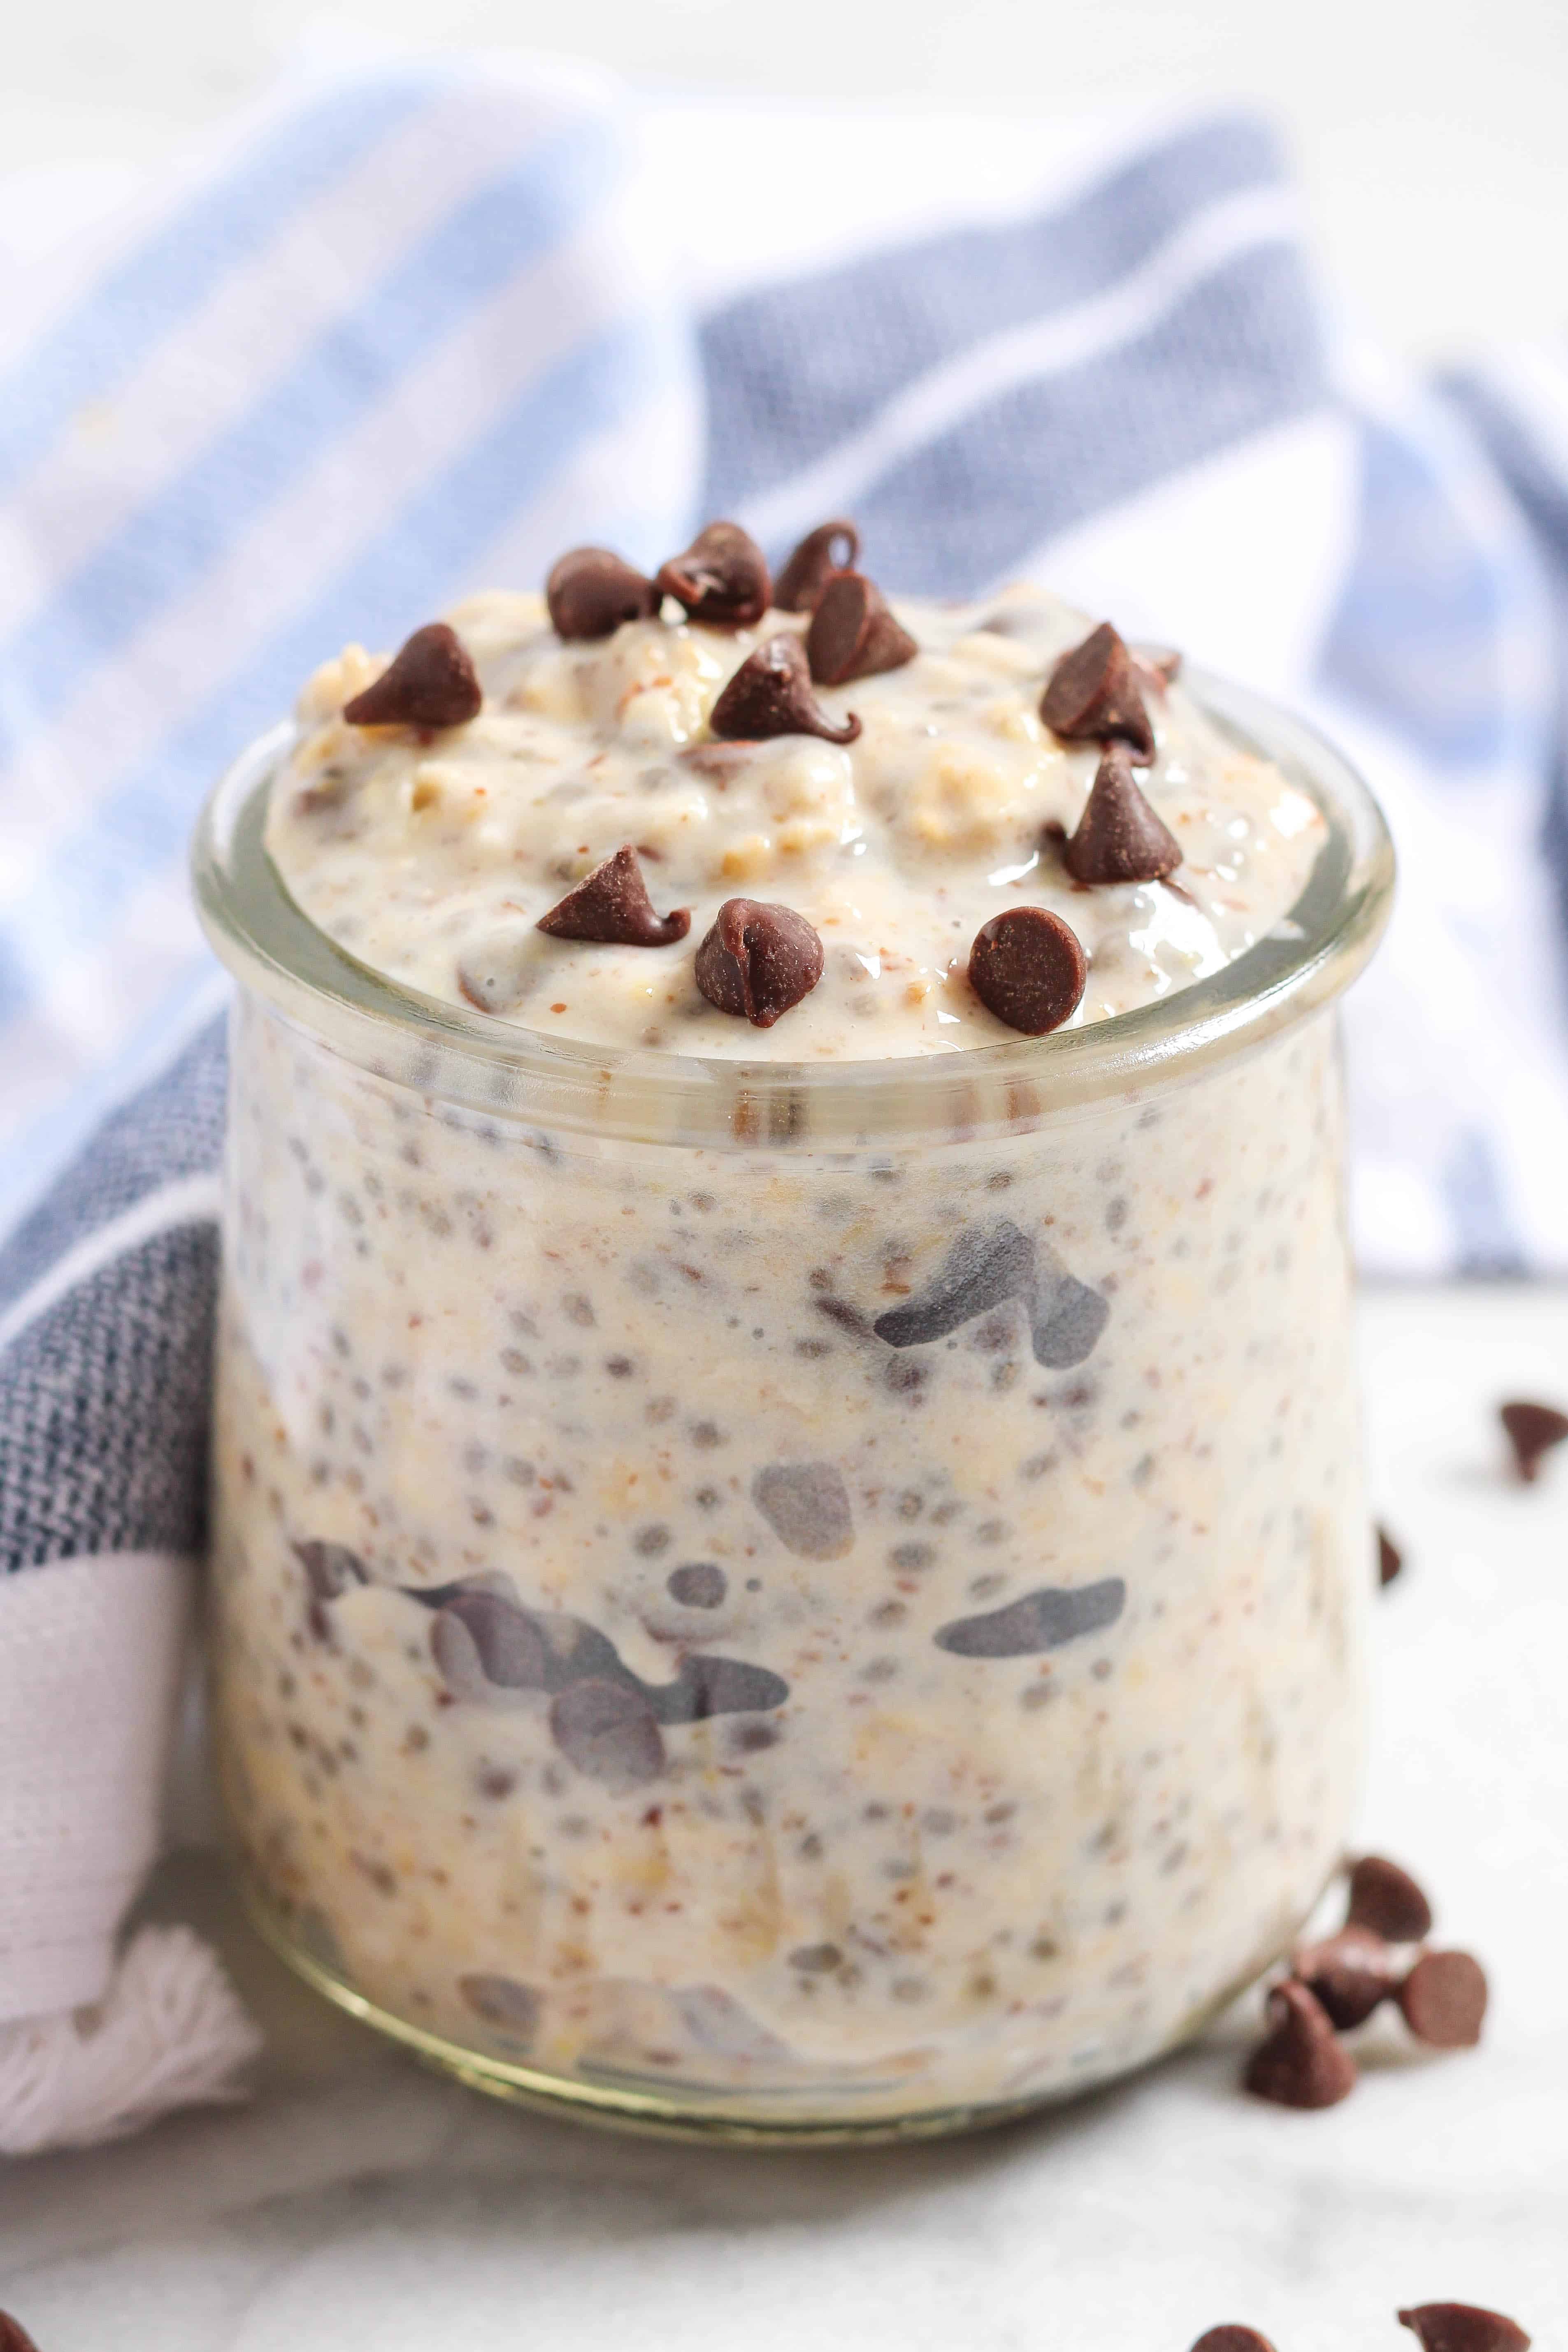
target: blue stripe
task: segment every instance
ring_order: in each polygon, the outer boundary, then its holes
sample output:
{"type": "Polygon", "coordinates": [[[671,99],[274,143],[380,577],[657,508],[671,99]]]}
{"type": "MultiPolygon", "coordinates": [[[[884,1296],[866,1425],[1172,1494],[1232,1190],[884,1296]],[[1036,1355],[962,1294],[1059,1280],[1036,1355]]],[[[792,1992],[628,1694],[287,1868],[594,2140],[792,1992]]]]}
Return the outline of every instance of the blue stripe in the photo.
{"type": "Polygon", "coordinates": [[[603,195],[620,167],[619,151],[603,122],[576,123],[545,142],[523,166],[475,194],[398,262],[350,315],[326,330],[251,409],[89,558],[0,653],[0,761],[6,761],[80,688],[92,671],[226,555],[258,515],[296,487],[300,472],[485,299],[563,241],[603,195]]]}
{"type": "Polygon", "coordinates": [[[413,497],[314,602],[215,690],[196,714],[91,813],[86,824],[56,845],[37,886],[10,919],[10,928],[43,992],[60,940],[99,936],[126,898],[129,877],[143,876],[179,856],[200,793],[240,747],[289,708],[302,676],[349,636],[390,644],[463,586],[468,564],[505,522],[537,500],[582,444],[663,394],[684,355],[683,340],[670,321],[642,319],[619,322],[570,353],[523,394],[500,420],[413,497]]]}
{"type": "Polygon", "coordinates": [[[353,168],[389,131],[428,103],[438,84],[428,71],[416,79],[402,74],[332,93],[255,143],[228,174],[195,191],[179,216],[140,246],[133,256],[107,273],[0,383],[0,495],[70,426],[83,404],[103,398],[247,257],[275,238],[290,215],[353,168]]]}

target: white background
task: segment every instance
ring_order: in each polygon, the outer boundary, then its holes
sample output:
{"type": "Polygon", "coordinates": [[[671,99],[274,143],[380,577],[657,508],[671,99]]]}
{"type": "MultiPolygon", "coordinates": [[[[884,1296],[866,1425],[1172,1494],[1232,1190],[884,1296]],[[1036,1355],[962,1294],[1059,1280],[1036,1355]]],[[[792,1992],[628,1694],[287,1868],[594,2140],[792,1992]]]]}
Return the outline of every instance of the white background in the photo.
{"type": "MultiPolygon", "coordinates": [[[[330,19],[334,31],[393,40],[570,49],[665,84],[1058,115],[1200,89],[1262,100],[1283,121],[1307,182],[1329,279],[1382,339],[1427,357],[1563,323],[1563,238],[1568,221],[1568,0],[597,0],[568,8],[537,0],[358,0],[330,19]]],[[[319,0],[14,0],[5,11],[4,89],[0,89],[0,169],[39,169],[89,160],[151,166],[182,139],[258,92],[322,17],[319,0]]]]}

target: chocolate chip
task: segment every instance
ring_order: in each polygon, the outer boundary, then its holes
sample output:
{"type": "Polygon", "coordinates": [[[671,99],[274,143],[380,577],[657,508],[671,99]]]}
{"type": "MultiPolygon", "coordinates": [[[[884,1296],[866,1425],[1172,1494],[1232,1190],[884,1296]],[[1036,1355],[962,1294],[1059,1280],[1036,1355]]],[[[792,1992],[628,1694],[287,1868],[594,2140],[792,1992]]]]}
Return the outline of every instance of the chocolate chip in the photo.
{"type": "Polygon", "coordinates": [[[772,1711],[784,1704],[790,1694],[786,1681],[770,1671],[748,1663],[700,1654],[686,1658],[675,1683],[648,1689],[647,1694],[659,1721],[672,1725],[689,1724],[729,1714],[772,1711]]]}
{"type": "Polygon", "coordinates": [[[858,572],[845,571],[826,583],[816,604],[805,641],[810,676],[819,683],[834,686],[903,667],[920,652],[917,641],[896,618],[877,586],[858,572]]]}
{"type": "Polygon", "coordinates": [[[1115,629],[1108,622],[1096,627],[1082,643],[1060,657],[1054,667],[1041,700],[1040,716],[1060,739],[1070,741],[1120,739],[1131,745],[1140,764],[1149,764],[1154,756],[1154,740],[1131,655],[1115,629]]]}
{"type": "Polygon", "coordinates": [[[1095,1348],[1110,1318],[1110,1307],[1100,1294],[1069,1276],[1059,1274],[1047,1277],[1043,1274],[1032,1297],[1030,1312],[1032,1349],[1037,1362],[1047,1370],[1068,1369],[1085,1360],[1095,1348]]]}
{"type": "Polygon", "coordinates": [[[1122,1578],[1110,1578],[1081,1587],[1039,1589],[994,1612],[954,1621],[940,1628],[933,1637],[937,1647],[958,1655],[977,1658],[1006,1658],[1037,1654],[1110,1626],[1118,1621],[1125,1606],[1126,1586],[1122,1578]]]}
{"type": "Polygon", "coordinates": [[[1363,1928],[1346,1928],[1331,1937],[1297,1950],[1292,1962],[1292,1974],[1312,1992],[1336,2028],[1344,2032],[1364,2022],[1384,1999],[1397,1991],[1404,1972],[1382,1938],[1363,1928]]]}
{"type": "Polygon", "coordinates": [[[500,1016],[515,1009],[529,992],[539,973],[539,957],[527,929],[516,921],[508,928],[498,927],[467,942],[456,963],[456,973],[459,993],[477,1009],[500,1016]]]}
{"type": "Polygon", "coordinates": [[[690,911],[682,908],[661,919],[652,906],[635,847],[628,842],[602,862],[539,921],[536,929],[553,937],[602,943],[652,947],[669,945],[686,937],[690,926],[690,911]]]}
{"type": "Polygon", "coordinates": [[[1512,1447],[1518,1475],[1524,1483],[1535,1482],[1542,1456],[1568,1438],[1568,1415],[1550,1405],[1526,1401],[1513,1401],[1500,1407],[1500,1418],[1512,1447]]]}
{"type": "Polygon", "coordinates": [[[319,1539],[295,1543],[292,1548],[305,1572],[313,1599],[321,1601],[331,1601],[354,1586],[367,1585],[372,1580],[360,1557],[345,1546],[319,1539]]]}
{"type": "Polygon", "coordinates": [[[933,1277],[920,1295],[879,1317],[872,1327],[877,1337],[896,1349],[920,1345],[945,1337],[973,1318],[1025,1292],[1034,1280],[1035,1244],[1009,1220],[999,1220],[987,1225],[966,1228],[950,1246],[933,1277]]]}
{"type": "Polygon", "coordinates": [[[998,914],[980,928],[972,945],[967,973],[972,986],[986,1008],[1011,1028],[1028,1035],[1040,1035],[1055,1029],[1069,1017],[1082,999],[1087,981],[1087,962],[1081,944],[1063,919],[1044,908],[1020,906],[998,914]]]}
{"type": "Polygon", "coordinates": [[[843,1957],[839,1948],[829,1942],[796,1948],[789,1956],[789,1966],[808,1975],[833,1973],[841,1966],[843,1957]]]}
{"type": "Polygon", "coordinates": [[[798,1557],[818,1559],[840,1559],[853,1548],[855,1535],[849,1498],[838,1469],[827,1461],[773,1465],[758,1473],[752,1486],[752,1500],[784,1547],[798,1557]]]}
{"type": "Polygon", "coordinates": [[[0,2352],[37,2352],[34,2341],[13,2315],[4,2311],[0,2311],[0,2352]]]}
{"type": "Polygon", "coordinates": [[[661,599],[655,583],[634,569],[611,551],[592,546],[574,549],[561,557],[552,569],[545,588],[551,623],[564,641],[596,640],[611,635],[623,623],[656,616],[661,599]]]}
{"type": "Polygon", "coordinates": [[[745,531],[731,521],[718,521],[706,526],[686,551],[663,564],[655,582],[659,593],[673,596],[684,606],[690,619],[706,625],[733,628],[752,625],[769,609],[771,592],[768,568],[762,551],[745,531]]]}
{"type": "Polygon", "coordinates": [[[1223,2324],[1206,2331],[1191,2347],[1191,2352],[1275,2352],[1275,2347],[1260,2332],[1244,2325],[1223,2324]]]}
{"type": "Polygon", "coordinates": [[[407,725],[436,731],[471,720],[482,707],[482,691],[468,652],[449,625],[436,623],[414,631],[376,681],[342,707],[342,719],[356,726],[407,725]]]}
{"type": "Polygon", "coordinates": [[[755,1026],[766,1028],[809,993],[822,976],[824,959],[821,939],[805,919],[785,906],[735,898],[724,903],[695,954],[694,975],[701,994],[724,1013],[745,1017],[755,1026]]]}
{"type": "Polygon", "coordinates": [[[1385,1528],[1379,1525],[1375,1531],[1377,1537],[1379,1583],[1384,1589],[1398,1577],[1405,1565],[1404,1555],[1385,1528]]]}
{"type": "Polygon", "coordinates": [[[549,1685],[547,1649],[537,1620],[515,1602],[491,1591],[458,1592],[437,1613],[430,1635],[431,1652],[449,1688],[459,1697],[482,1698],[489,1696],[486,1685],[503,1690],[543,1690],[549,1685]]]}
{"type": "Polygon", "coordinates": [[[1333,2028],[1322,2007],[1304,1985],[1287,1979],[1268,1994],[1269,2035],[1248,2060],[1243,2078],[1247,2092],[1272,2103],[1300,2109],[1317,2109],[1336,2104],[1350,2094],[1358,2079],[1355,2063],[1336,2039],[1333,2028]]]}
{"type": "Polygon", "coordinates": [[[853,566],[859,553],[859,535],[855,524],[842,519],[822,523],[806,535],[795,549],[773,584],[773,602],[776,610],[814,613],[824,589],[835,573],[853,566]],[[843,556],[835,555],[835,545],[844,543],[843,556]]]}
{"type": "Polygon", "coordinates": [[[458,1979],[458,1991],[467,2005],[484,2021],[504,2031],[509,2037],[525,2044],[531,2042],[537,2028],[541,2007],[540,1996],[534,1990],[504,1976],[479,1972],[466,1974],[458,1979]]]}
{"type": "Polygon", "coordinates": [[[1365,1928],[1393,1943],[1418,1941],[1431,1932],[1434,1918],[1426,1897],[1415,1881],[1397,1864],[1384,1857],[1367,1854],[1353,1864],[1350,1874],[1350,1895],[1347,1926],[1365,1928]]]}
{"type": "Polygon", "coordinates": [[[1416,2335],[1426,2352],[1527,2352],[1532,2339],[1514,2320],[1489,2309],[1450,2302],[1401,2309],[1395,2314],[1400,2323],[1416,2335]]]}
{"type": "Polygon", "coordinates": [[[843,746],[854,741],[862,731],[858,719],[850,715],[840,728],[819,708],[813,691],[806,653],[797,635],[784,632],[764,641],[739,667],[715,701],[709,724],[717,738],[751,741],[793,734],[814,736],[843,746]]]}
{"type": "Polygon", "coordinates": [[[644,1692],[618,1682],[590,1679],[573,1683],[557,1694],[551,1706],[550,1728],[556,1747],[576,1769],[613,1789],[623,1790],[647,1782],[662,1772],[665,1763],[664,1744],[652,1705],[644,1692]]]}
{"type": "Polygon", "coordinates": [[[1125,749],[1110,744],[1105,751],[1079,824],[1063,852],[1063,861],[1075,880],[1089,886],[1148,882],[1167,876],[1182,862],[1183,849],[1136,783],[1125,749]]]}
{"type": "Polygon", "coordinates": [[[727,1594],[727,1580],[723,1571],[715,1563],[700,1562],[680,1566],[672,1571],[667,1580],[667,1589],[672,1598],[684,1606],[710,1610],[721,1606],[727,1594]]]}
{"type": "Polygon", "coordinates": [[[1485,1972],[1472,1956],[1463,1951],[1432,1951],[1422,1954],[1398,1990],[1398,2002],[1408,2026],[1417,2039],[1434,2048],[1451,2049],[1474,2046],[1479,2042],[1489,1994],[1485,1972]]]}

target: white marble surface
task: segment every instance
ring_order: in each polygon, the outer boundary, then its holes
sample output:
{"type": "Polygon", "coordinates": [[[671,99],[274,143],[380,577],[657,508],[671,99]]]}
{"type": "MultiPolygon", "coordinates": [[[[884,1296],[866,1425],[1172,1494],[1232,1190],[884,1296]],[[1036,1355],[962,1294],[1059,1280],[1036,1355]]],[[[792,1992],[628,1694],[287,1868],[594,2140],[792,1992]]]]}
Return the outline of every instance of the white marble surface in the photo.
{"type": "Polygon", "coordinates": [[[1494,2011],[1479,2053],[1412,2060],[1391,2030],[1352,2101],[1317,2116],[1261,2107],[1235,2088],[1245,2015],[1194,2052],[1123,2087],[992,2137],[895,2153],[771,2157],[618,2139],[522,2116],[433,2078],[294,1986],[237,1920],[215,1862],[187,1853],[164,1871],[158,1905],[216,1933],[271,2039],[256,2099],[241,2111],[183,2116],[121,2147],[0,2168],[0,2295],[51,2352],[500,2352],[500,2347],[824,2347],[826,2352],[1183,2352],[1202,2327],[1229,2316],[1264,2327],[1285,2352],[1397,2352],[1396,2303],[1454,2297],[1513,2311],[1544,2349],[1568,2340],[1568,1461],[1532,1491],[1503,1479],[1490,1409],[1507,1392],[1568,1397],[1568,1295],[1485,1290],[1373,1296],[1363,1316],[1378,1506],[1407,1543],[1411,1567],[1379,1605],[1379,1741],[1364,1819],[1368,1841],[1410,1863],[1436,1895],[1441,1934],[1479,1949],[1493,1973],[1494,2011]]]}

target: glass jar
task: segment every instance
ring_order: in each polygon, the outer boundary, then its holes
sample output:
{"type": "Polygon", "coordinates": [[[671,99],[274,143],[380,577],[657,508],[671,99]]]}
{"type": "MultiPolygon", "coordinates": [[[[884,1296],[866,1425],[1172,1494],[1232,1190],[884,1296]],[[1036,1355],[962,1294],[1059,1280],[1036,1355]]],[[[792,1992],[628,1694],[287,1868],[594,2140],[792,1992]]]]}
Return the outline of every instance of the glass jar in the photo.
{"type": "Polygon", "coordinates": [[[266,792],[288,730],[256,745],[215,793],[195,845],[198,894],[212,940],[237,975],[214,1465],[215,1685],[222,1775],[249,1902],[284,1957],[342,2006],[485,2089],[646,2128],[820,2140],[956,2129],[1084,2089],[1179,2044],[1288,1946],[1337,1863],[1359,1790],[1371,1559],[1357,1423],[1333,1000],[1372,952],[1393,883],[1389,841],[1365,789],[1321,738],[1249,695],[1201,676],[1194,689],[1222,727],[1273,759],[1325,809],[1329,839],[1292,917],[1223,971],[1104,1024],[952,1055],[837,1068],[626,1055],[544,1038],[394,986],[339,950],[293,907],[260,846],[266,792]]]}

